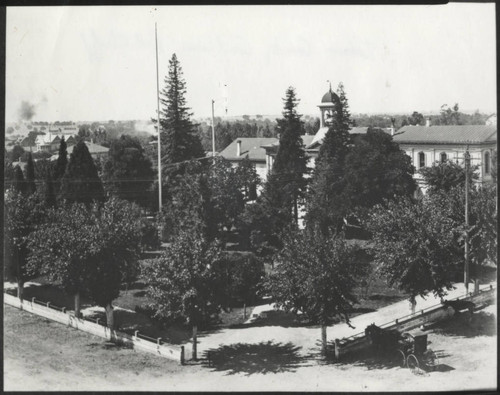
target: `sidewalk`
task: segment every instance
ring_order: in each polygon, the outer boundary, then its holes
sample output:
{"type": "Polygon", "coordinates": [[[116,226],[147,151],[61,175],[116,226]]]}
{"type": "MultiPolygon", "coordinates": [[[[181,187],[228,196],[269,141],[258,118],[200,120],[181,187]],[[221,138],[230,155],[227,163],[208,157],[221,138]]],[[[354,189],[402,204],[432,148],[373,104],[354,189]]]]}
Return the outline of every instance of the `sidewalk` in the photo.
{"type": "MultiPolygon", "coordinates": [[[[246,343],[253,344],[271,341],[284,344],[291,342],[295,346],[301,347],[299,352],[303,355],[319,354],[321,334],[319,326],[307,327],[258,326],[258,327],[224,329],[214,333],[200,333],[198,339],[198,357],[202,356],[204,351],[224,345],[239,343],[246,343]]],[[[410,305],[406,299],[375,311],[352,318],[351,324],[355,329],[350,328],[345,322],[328,327],[327,335],[329,341],[338,338],[348,337],[364,331],[365,327],[373,323],[381,325],[406,315],[410,314],[410,305]]],[[[416,313],[420,310],[440,303],[440,299],[429,294],[425,299],[417,297],[416,313]]],[[[456,289],[449,291],[445,299],[453,299],[465,294],[464,284],[455,284],[456,289]]],[[[255,307],[252,314],[259,314],[266,311],[273,310],[273,304],[269,304],[255,307]]],[[[191,343],[185,344],[187,355],[191,355],[191,343]]],[[[490,284],[482,284],[480,289],[488,289],[490,284]]]]}

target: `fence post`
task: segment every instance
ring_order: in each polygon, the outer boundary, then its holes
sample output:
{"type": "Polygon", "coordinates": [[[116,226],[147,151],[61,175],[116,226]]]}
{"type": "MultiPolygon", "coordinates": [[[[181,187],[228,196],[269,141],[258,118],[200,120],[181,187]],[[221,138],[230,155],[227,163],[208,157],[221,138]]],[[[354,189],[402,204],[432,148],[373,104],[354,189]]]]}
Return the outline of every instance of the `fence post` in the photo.
{"type": "Polygon", "coordinates": [[[137,329],[134,333],[135,338],[136,338],[137,340],[138,336],[139,331],[137,329]]]}
{"type": "Polygon", "coordinates": [[[396,326],[398,323],[398,319],[396,319],[395,322],[396,326]]]}
{"type": "Polygon", "coordinates": [[[185,364],[185,350],[184,346],[181,346],[180,362],[182,366],[183,365],[185,364]]]}
{"type": "Polygon", "coordinates": [[[335,357],[338,361],[340,358],[341,352],[340,347],[340,343],[339,339],[335,339],[334,341],[335,347],[335,351],[334,349],[335,355],[335,357]]]}
{"type": "Polygon", "coordinates": [[[163,338],[160,337],[158,338],[157,339],[157,345],[160,346],[161,344],[161,339],[163,338]]]}
{"type": "Polygon", "coordinates": [[[46,308],[50,308],[50,302],[47,302],[46,306],[48,307],[46,308]]]}
{"type": "Polygon", "coordinates": [[[32,297],[32,304],[36,303],[35,302],[35,297],[32,297]]]}
{"type": "Polygon", "coordinates": [[[490,284],[490,290],[493,290],[493,286],[494,285],[490,284]]]}
{"type": "Polygon", "coordinates": [[[65,313],[66,313],[66,308],[64,307],[62,307],[62,312],[65,313]]]}
{"type": "Polygon", "coordinates": [[[99,326],[99,323],[100,319],[98,318],[97,317],[96,322],[99,326]]]}
{"type": "Polygon", "coordinates": [[[422,316],[424,314],[424,310],[422,308],[421,312],[422,316]]]}

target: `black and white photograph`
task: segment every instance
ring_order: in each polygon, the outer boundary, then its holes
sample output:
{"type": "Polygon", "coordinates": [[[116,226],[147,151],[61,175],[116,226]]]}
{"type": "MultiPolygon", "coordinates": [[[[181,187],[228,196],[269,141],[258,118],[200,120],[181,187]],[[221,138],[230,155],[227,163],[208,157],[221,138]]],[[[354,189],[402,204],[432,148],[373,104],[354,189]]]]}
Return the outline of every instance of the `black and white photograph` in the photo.
{"type": "Polygon", "coordinates": [[[409,5],[106,5],[74,5],[5,7],[4,203],[3,208],[3,390],[8,391],[181,391],[212,392],[243,391],[332,392],[497,391],[497,78],[496,3],[481,2],[409,5]]]}

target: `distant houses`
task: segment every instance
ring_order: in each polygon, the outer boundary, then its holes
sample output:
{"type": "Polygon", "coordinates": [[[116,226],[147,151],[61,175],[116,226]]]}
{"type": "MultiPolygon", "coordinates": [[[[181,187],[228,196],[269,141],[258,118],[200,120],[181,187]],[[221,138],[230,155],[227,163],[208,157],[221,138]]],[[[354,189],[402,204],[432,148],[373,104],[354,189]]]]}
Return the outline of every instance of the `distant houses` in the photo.
{"type": "Polygon", "coordinates": [[[218,154],[230,162],[233,166],[237,166],[243,159],[247,158],[251,161],[255,168],[257,173],[262,180],[265,181],[267,177],[268,168],[267,164],[268,158],[266,154],[266,149],[262,147],[278,143],[278,138],[237,138],[223,150],[218,154]]]}
{"type": "MultiPolygon", "coordinates": [[[[92,141],[90,142],[86,141],[85,143],[93,159],[100,159],[108,157],[109,148],[96,144],[92,141]]],[[[76,146],[76,141],[71,144],[71,146],[68,142],[67,147],[68,158],[73,151],[75,144],[76,146]]],[[[53,154],[49,159],[53,161],[58,159],[58,153],[53,154]]]]}

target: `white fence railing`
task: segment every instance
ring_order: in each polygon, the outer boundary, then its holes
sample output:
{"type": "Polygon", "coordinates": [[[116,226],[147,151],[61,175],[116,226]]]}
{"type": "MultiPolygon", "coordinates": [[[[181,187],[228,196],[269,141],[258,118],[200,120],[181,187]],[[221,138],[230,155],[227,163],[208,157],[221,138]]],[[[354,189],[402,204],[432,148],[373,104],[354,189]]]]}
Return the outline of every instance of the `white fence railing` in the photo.
{"type": "Polygon", "coordinates": [[[66,312],[64,308],[60,308],[34,299],[20,301],[20,299],[7,293],[4,293],[4,303],[17,308],[46,318],[103,338],[115,342],[130,345],[134,348],[166,358],[178,361],[179,363],[184,364],[184,346],[176,346],[165,344],[159,339],[146,339],[136,331],[134,336],[125,333],[110,329],[103,325],[99,324],[99,319],[95,323],[88,320],[76,317],[66,312]]]}
{"type": "MultiPolygon", "coordinates": [[[[442,304],[438,304],[419,311],[414,314],[407,315],[386,323],[379,325],[383,329],[395,329],[402,332],[406,331],[443,320],[453,315],[455,311],[451,308],[445,308],[442,304]]],[[[359,333],[343,339],[335,339],[335,357],[338,359],[347,354],[364,349],[370,344],[364,332],[359,333]]],[[[456,298],[455,300],[468,300],[473,302],[477,305],[486,304],[496,299],[496,288],[491,285],[482,289],[476,295],[470,294],[466,296],[456,298]]]]}

